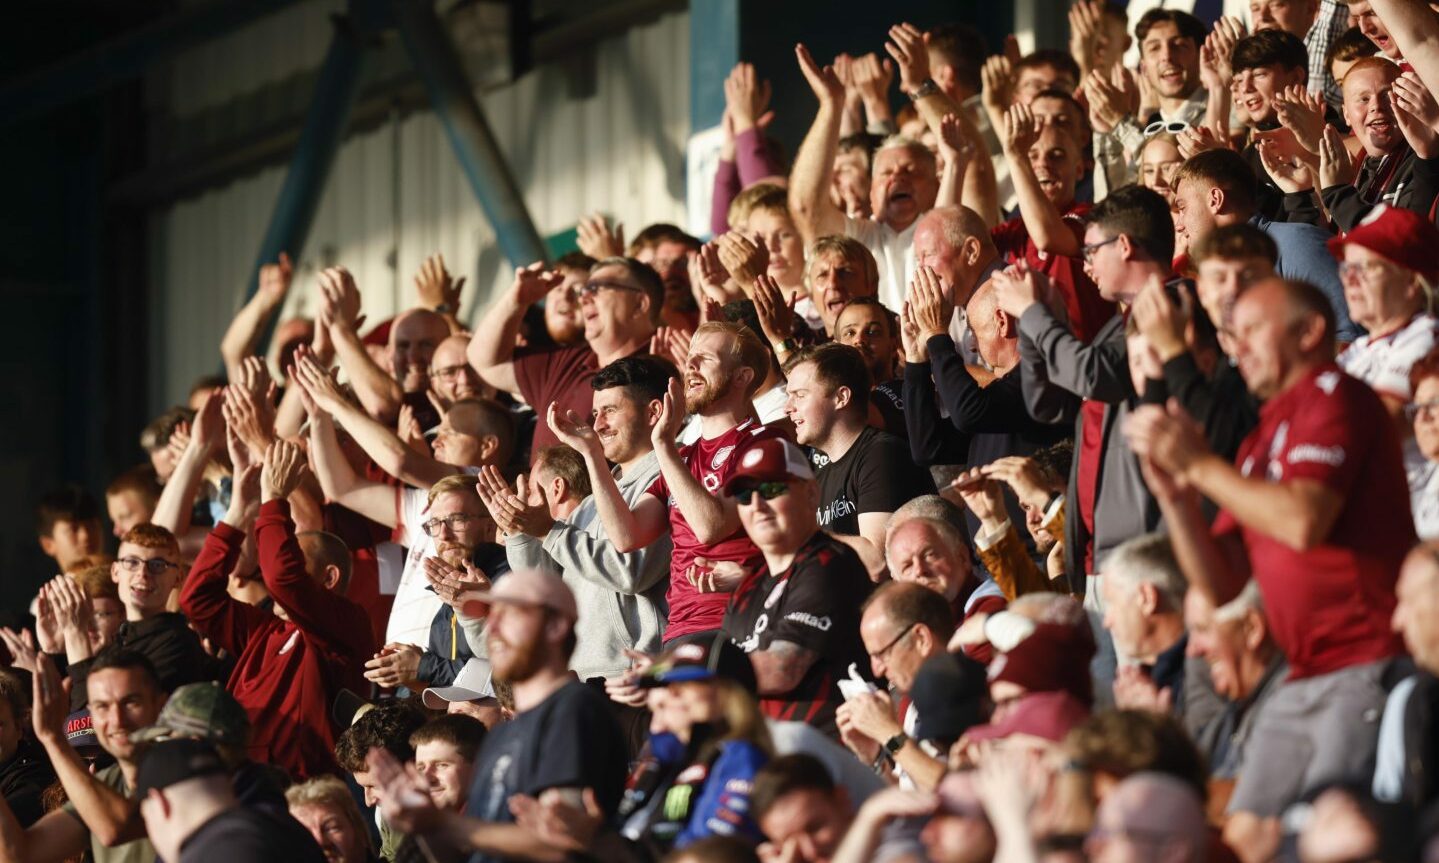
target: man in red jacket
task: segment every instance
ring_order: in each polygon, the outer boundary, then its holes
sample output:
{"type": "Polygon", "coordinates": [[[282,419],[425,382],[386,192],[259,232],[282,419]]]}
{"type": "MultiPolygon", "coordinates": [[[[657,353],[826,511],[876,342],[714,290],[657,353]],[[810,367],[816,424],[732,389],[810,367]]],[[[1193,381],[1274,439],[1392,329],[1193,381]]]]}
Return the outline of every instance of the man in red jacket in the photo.
{"type": "MultiPolygon", "coordinates": [[[[256,761],[275,763],[300,778],[336,771],[329,706],[340,687],[363,691],[363,661],[375,652],[374,639],[364,609],[344,597],[350,573],[350,557],[344,543],[327,532],[306,532],[297,536],[286,498],[298,485],[306,469],[304,455],[294,444],[281,440],[270,447],[263,464],[246,464],[240,447],[232,447],[237,477],[227,517],[210,532],[181,593],[181,607],[194,626],[215,644],[240,657],[226,687],[247,711],[254,728],[248,754],[256,761]],[[227,593],[227,582],[253,521],[262,580],[252,581],[240,591],[250,602],[237,601],[227,593]]],[[[249,573],[237,573],[239,579],[248,580],[249,573]]]]}

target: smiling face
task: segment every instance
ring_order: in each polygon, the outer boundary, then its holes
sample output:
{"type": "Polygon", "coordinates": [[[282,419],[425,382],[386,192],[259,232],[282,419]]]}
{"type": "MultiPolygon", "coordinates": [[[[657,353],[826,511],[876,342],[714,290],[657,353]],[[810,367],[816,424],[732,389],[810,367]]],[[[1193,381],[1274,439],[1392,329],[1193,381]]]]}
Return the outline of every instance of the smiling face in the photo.
{"type": "Polygon", "coordinates": [[[557,344],[566,345],[577,343],[582,336],[584,327],[579,299],[579,289],[588,280],[588,272],[582,269],[567,268],[560,270],[564,281],[550,289],[545,298],[544,315],[546,331],[557,344]]]}
{"type": "Polygon", "coordinates": [[[1199,50],[1193,39],[1181,34],[1177,25],[1168,21],[1153,23],[1141,43],[1142,72],[1163,98],[1188,98],[1199,85],[1199,50]]]}
{"type": "Polygon", "coordinates": [[[481,394],[482,383],[474,369],[468,362],[466,355],[469,338],[463,334],[447,338],[441,342],[432,355],[429,373],[432,387],[445,406],[461,399],[473,398],[481,394]]]}
{"type": "Polygon", "coordinates": [[[426,522],[438,519],[441,523],[436,534],[432,539],[438,555],[452,566],[462,567],[484,536],[488,515],[478,495],[455,491],[440,493],[423,515],[426,522]],[[457,526],[450,526],[450,518],[458,514],[469,518],[457,519],[457,526]]]}
{"type": "Polygon", "coordinates": [[[767,274],[782,287],[794,287],[802,285],[805,269],[803,240],[788,213],[765,209],[757,209],[750,213],[743,232],[756,243],[765,246],[769,254],[767,274]]]}
{"type": "Polygon", "coordinates": [[[871,191],[871,210],[895,231],[902,231],[935,205],[939,184],[934,157],[926,151],[910,146],[885,147],[875,153],[871,191]]]}
{"type": "Polygon", "coordinates": [[[440,740],[429,740],[416,745],[414,762],[417,770],[427,783],[435,803],[439,808],[454,811],[461,811],[466,803],[474,766],[473,761],[464,757],[453,743],[440,740]]]}
{"type": "Polygon", "coordinates": [[[139,620],[164,611],[168,599],[178,580],[181,571],[176,555],[170,552],[129,543],[122,543],[112,566],[112,578],[118,586],[119,596],[131,620],[139,620]],[[142,562],[132,570],[126,565],[126,560],[142,562]],[[152,565],[161,572],[151,572],[152,565]]]}
{"type": "Polygon", "coordinates": [[[627,286],[602,288],[592,293],[582,293],[580,302],[584,328],[584,338],[589,341],[619,342],[638,330],[648,330],[648,306],[646,297],[639,284],[622,264],[595,267],[589,277],[588,282],[627,286]]]}
{"type": "Polygon", "coordinates": [[[1288,86],[1303,82],[1305,70],[1299,69],[1286,70],[1277,65],[1266,65],[1235,72],[1231,85],[1231,96],[1235,104],[1243,109],[1253,124],[1267,123],[1278,120],[1273,98],[1288,86]]]}
{"type": "Polygon", "coordinates": [[[1346,121],[1354,131],[1369,155],[1388,154],[1398,149],[1404,140],[1398,128],[1392,104],[1392,85],[1399,69],[1387,63],[1382,66],[1366,66],[1351,70],[1343,82],[1343,113],[1346,121]]]}
{"type": "Polygon", "coordinates": [[[792,480],[785,480],[788,486],[786,492],[769,501],[757,492],[751,495],[749,504],[738,504],[737,508],[741,523],[750,539],[762,550],[782,552],[796,549],[812,536],[817,528],[816,511],[818,500],[818,483],[813,480],[792,480]]]}
{"type": "Polygon", "coordinates": [[[1066,208],[1074,202],[1075,186],[1081,174],[1080,148],[1068,134],[1058,127],[1046,125],[1042,130],[1038,139],[1030,149],[1028,155],[1030,164],[1036,174],[1041,190],[1050,202],[1061,209],[1066,208]]]}
{"type": "Polygon", "coordinates": [[[1183,158],[1174,140],[1167,136],[1157,136],[1146,143],[1141,151],[1138,164],[1138,172],[1139,184],[1160,194],[1173,207],[1175,193],[1172,181],[1177,170],[1183,162],[1183,158]]]}
{"type": "Polygon", "coordinates": [[[625,387],[612,387],[595,392],[593,399],[593,427],[600,441],[605,458],[612,463],[621,464],[628,463],[651,449],[651,429],[656,416],[653,402],[642,405],[637,403],[625,387]]]}
{"type": "Polygon", "coordinates": [[[98,742],[105,751],[120,761],[131,761],[135,753],[135,746],[130,740],[131,733],[154,724],[164,701],[164,696],[142,670],[125,668],[103,668],[88,675],[86,682],[88,704],[98,742]]]}

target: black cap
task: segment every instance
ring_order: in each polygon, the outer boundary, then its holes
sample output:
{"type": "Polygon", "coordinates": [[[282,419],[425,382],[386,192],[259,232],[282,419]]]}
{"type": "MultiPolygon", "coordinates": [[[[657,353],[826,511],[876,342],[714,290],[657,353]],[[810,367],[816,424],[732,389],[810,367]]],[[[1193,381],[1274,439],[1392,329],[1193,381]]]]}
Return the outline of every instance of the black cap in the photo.
{"type": "Polygon", "coordinates": [[[984,700],[988,691],[987,671],[983,665],[961,654],[952,654],[945,652],[932,657],[924,662],[916,674],[910,694],[918,719],[915,735],[922,740],[951,742],[958,739],[968,729],[984,722],[984,700]]]}
{"type": "Polygon", "coordinates": [[[757,685],[753,666],[748,656],[726,636],[722,634],[683,638],[659,655],[652,666],[643,674],[638,682],[641,688],[653,688],[681,682],[720,679],[731,680],[750,692],[756,691],[757,685]]]}
{"type": "Polygon", "coordinates": [[[136,775],[134,798],[141,801],[151,789],[162,789],[187,780],[214,775],[225,775],[229,771],[213,745],[207,741],[188,738],[177,738],[154,743],[147,748],[140,762],[136,775]]]}

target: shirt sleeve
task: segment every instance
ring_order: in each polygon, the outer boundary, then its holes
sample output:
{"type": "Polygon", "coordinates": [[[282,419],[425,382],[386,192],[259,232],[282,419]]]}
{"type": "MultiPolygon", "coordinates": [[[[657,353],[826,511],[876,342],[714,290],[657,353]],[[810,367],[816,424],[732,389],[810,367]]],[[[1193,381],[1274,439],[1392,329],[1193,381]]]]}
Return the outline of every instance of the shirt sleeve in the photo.
{"type": "Polygon", "coordinates": [[[1363,386],[1356,381],[1346,380],[1337,372],[1321,373],[1315,392],[1316,397],[1307,401],[1304,410],[1297,412],[1289,424],[1282,456],[1282,476],[1285,481],[1300,479],[1316,480],[1343,496],[1355,483],[1362,457],[1372,446],[1372,430],[1379,427],[1373,423],[1354,423],[1351,418],[1360,414],[1360,406],[1347,396],[1348,384],[1363,386]],[[1324,377],[1333,374],[1341,378],[1328,394],[1324,390],[1324,377]]]}
{"type": "Polygon", "coordinates": [[[426,491],[412,488],[397,489],[398,527],[396,541],[410,549],[422,544],[428,538],[424,535],[422,527],[425,511],[428,506],[428,495],[426,491]]]}
{"type": "Polygon", "coordinates": [[[771,645],[775,641],[790,642],[823,655],[828,652],[837,632],[846,620],[841,604],[847,600],[853,605],[854,597],[834,588],[840,583],[832,570],[844,565],[845,561],[833,559],[826,565],[811,557],[799,564],[800,569],[792,574],[786,587],[786,597],[779,607],[780,617],[769,624],[768,631],[771,645]]]}

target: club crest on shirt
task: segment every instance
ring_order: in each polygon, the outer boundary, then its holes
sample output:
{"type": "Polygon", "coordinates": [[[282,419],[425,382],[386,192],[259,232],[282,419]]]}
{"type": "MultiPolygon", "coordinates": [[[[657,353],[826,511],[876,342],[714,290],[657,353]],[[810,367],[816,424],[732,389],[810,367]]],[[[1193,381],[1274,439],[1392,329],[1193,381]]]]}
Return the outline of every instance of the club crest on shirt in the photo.
{"type": "Polygon", "coordinates": [[[778,602],[786,587],[787,581],[782,581],[776,585],[764,601],[763,608],[768,609],[772,608],[778,602]]]}
{"type": "Polygon", "coordinates": [[[735,449],[735,445],[728,445],[717,450],[713,456],[711,462],[711,470],[718,470],[725,462],[735,449]]]}

